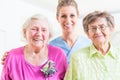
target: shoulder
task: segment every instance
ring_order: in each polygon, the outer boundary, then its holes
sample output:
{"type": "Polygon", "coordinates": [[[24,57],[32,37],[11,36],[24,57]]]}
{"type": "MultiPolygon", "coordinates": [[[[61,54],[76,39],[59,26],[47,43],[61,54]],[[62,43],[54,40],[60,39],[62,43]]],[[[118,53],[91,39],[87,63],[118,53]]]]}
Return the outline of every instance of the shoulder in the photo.
{"type": "Polygon", "coordinates": [[[10,59],[15,59],[16,57],[16,60],[19,56],[20,58],[22,54],[23,56],[24,51],[24,47],[23,46],[21,47],[15,48],[10,50],[9,53],[7,57],[10,59]]]}
{"type": "Polygon", "coordinates": [[[53,53],[64,53],[64,51],[59,47],[49,44],[48,46],[48,50],[53,53]]]}
{"type": "Polygon", "coordinates": [[[50,57],[60,57],[58,58],[62,57],[66,57],[66,56],[63,50],[60,48],[49,44],[48,47],[50,57]]]}
{"type": "Polygon", "coordinates": [[[24,48],[24,46],[16,48],[10,50],[9,52],[12,56],[12,54],[17,54],[15,53],[19,54],[23,52],[24,48]]]}
{"type": "Polygon", "coordinates": [[[8,64],[15,63],[16,61],[16,63],[20,61],[22,54],[23,56],[24,47],[17,47],[19,48],[15,48],[10,50],[8,55],[6,59],[6,61],[8,64]]]}
{"type": "Polygon", "coordinates": [[[86,46],[88,47],[82,48],[76,51],[72,54],[71,53],[71,58],[76,59],[82,58],[83,57],[87,57],[89,55],[90,51],[90,46],[86,46]]]}
{"type": "Polygon", "coordinates": [[[50,41],[49,44],[50,44],[54,45],[59,43],[63,40],[61,36],[58,37],[50,41]]]}
{"type": "Polygon", "coordinates": [[[82,43],[83,42],[84,43],[91,44],[91,40],[85,36],[79,36],[78,40],[82,43]]]}
{"type": "Polygon", "coordinates": [[[120,48],[119,47],[112,44],[111,43],[111,48],[110,49],[111,53],[115,54],[118,58],[118,55],[120,58],[120,53],[119,55],[120,52],[120,48]]]}

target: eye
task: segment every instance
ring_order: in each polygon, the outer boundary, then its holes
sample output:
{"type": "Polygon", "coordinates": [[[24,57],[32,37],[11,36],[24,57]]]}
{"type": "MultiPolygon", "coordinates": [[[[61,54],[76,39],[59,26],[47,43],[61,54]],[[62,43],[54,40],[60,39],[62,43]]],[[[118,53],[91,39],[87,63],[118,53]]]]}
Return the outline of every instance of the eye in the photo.
{"type": "Polygon", "coordinates": [[[70,17],[72,17],[72,18],[76,16],[73,14],[71,14],[70,17]]]}
{"type": "Polygon", "coordinates": [[[90,28],[93,30],[94,30],[98,29],[95,27],[90,28]]]}
{"type": "Polygon", "coordinates": [[[44,29],[41,31],[45,32],[47,30],[44,29]]]}
{"type": "Polygon", "coordinates": [[[31,28],[31,30],[38,30],[35,28],[31,28]]]}
{"type": "Polygon", "coordinates": [[[46,28],[42,28],[42,31],[45,32],[48,30],[46,28]]]}
{"type": "Polygon", "coordinates": [[[90,28],[88,29],[96,30],[97,27],[93,26],[90,28]]]}
{"type": "Polygon", "coordinates": [[[87,29],[91,32],[92,32],[96,31],[97,27],[93,26],[87,29]]]}
{"type": "Polygon", "coordinates": [[[66,15],[63,15],[60,17],[65,18],[66,18],[66,15]]]}
{"type": "Polygon", "coordinates": [[[104,30],[106,27],[105,25],[100,25],[100,29],[104,30]]]}

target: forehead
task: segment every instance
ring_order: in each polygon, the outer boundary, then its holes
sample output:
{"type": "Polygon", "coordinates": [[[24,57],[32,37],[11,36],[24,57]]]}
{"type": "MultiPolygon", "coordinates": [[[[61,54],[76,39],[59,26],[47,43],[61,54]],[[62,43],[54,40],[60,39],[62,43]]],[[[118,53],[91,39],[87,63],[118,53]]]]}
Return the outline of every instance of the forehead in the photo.
{"type": "Polygon", "coordinates": [[[107,22],[105,18],[99,17],[101,18],[98,18],[93,21],[91,21],[91,24],[90,22],[88,26],[92,26],[103,25],[107,25],[107,22]]]}
{"type": "Polygon", "coordinates": [[[31,27],[35,27],[33,26],[37,27],[41,27],[48,28],[49,26],[47,21],[38,19],[32,19],[30,20],[28,25],[31,27]]]}
{"type": "Polygon", "coordinates": [[[76,14],[77,12],[75,7],[73,6],[64,6],[60,8],[60,14],[71,13],[72,13],[76,14]]]}

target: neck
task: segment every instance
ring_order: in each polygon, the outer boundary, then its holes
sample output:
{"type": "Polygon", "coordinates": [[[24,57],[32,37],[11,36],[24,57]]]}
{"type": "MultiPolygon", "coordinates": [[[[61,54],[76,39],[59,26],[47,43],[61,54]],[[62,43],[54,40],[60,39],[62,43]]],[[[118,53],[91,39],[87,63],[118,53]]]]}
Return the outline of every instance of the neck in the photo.
{"type": "Polygon", "coordinates": [[[109,43],[105,43],[107,44],[95,45],[96,49],[104,55],[106,55],[110,47],[110,44],[109,43]]]}
{"type": "Polygon", "coordinates": [[[24,53],[25,59],[30,63],[36,66],[37,65],[39,65],[48,59],[48,51],[47,47],[42,48],[38,49],[35,49],[29,46],[25,46],[24,53]]]}
{"type": "Polygon", "coordinates": [[[72,47],[76,41],[79,35],[75,33],[73,34],[74,33],[70,34],[66,34],[62,35],[62,38],[65,40],[69,47],[72,47]]]}

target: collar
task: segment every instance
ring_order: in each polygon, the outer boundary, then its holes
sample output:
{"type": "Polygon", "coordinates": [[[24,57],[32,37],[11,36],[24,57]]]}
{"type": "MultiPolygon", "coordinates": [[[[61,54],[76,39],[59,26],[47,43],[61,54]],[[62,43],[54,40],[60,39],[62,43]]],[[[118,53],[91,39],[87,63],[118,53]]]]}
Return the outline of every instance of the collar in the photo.
{"type": "Polygon", "coordinates": [[[105,56],[100,53],[95,47],[93,44],[91,45],[89,49],[90,49],[90,55],[88,56],[93,57],[102,57],[109,56],[115,59],[117,56],[115,51],[112,45],[113,44],[108,43],[110,44],[110,48],[106,55],[105,56]]]}

